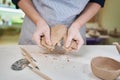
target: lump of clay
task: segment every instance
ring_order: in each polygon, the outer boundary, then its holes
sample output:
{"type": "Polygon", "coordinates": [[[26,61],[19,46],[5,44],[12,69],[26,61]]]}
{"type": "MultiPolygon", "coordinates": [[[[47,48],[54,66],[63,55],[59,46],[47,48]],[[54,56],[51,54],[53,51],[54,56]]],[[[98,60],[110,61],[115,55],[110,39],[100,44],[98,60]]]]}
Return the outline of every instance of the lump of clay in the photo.
{"type": "Polygon", "coordinates": [[[65,34],[66,34],[67,30],[66,26],[64,25],[57,25],[52,27],[51,28],[51,36],[50,34],[51,38],[52,45],[51,46],[47,45],[45,41],[45,37],[42,37],[41,43],[42,45],[43,46],[50,50],[51,52],[55,47],[57,45],[61,46],[60,45],[60,43],[65,34]]]}
{"type": "MultiPolygon", "coordinates": [[[[65,46],[65,43],[63,47],[67,52],[69,52],[77,50],[77,44],[75,40],[72,40],[70,45],[67,49],[65,46]]],[[[67,32],[66,35],[64,37],[64,42],[66,42],[67,38],[67,32]]]]}
{"type": "MultiPolygon", "coordinates": [[[[45,37],[42,37],[41,41],[41,45],[47,48],[48,50],[53,51],[54,50],[56,45],[61,46],[61,42],[64,37],[64,43],[65,43],[67,36],[67,27],[64,25],[57,25],[52,27],[51,28],[51,36],[50,34],[51,38],[52,45],[51,46],[46,44],[45,39],[45,37]]],[[[72,40],[72,41],[69,47],[68,48],[64,47],[63,48],[68,52],[74,50],[78,49],[77,48],[77,45],[75,40],[72,40]]]]}

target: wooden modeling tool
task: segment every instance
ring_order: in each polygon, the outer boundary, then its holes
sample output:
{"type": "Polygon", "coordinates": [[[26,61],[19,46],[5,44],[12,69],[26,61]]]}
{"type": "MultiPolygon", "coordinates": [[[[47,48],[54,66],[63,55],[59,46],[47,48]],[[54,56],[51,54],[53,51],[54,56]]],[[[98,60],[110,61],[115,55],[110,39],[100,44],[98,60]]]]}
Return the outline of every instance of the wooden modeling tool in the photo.
{"type": "Polygon", "coordinates": [[[36,60],[23,48],[21,48],[23,56],[27,59],[25,60],[28,60],[30,64],[28,66],[32,71],[41,77],[45,80],[52,80],[50,77],[40,71],[39,68],[35,63],[36,60]]]}
{"type": "Polygon", "coordinates": [[[32,66],[38,69],[40,68],[35,64],[35,59],[33,59],[33,57],[23,48],[21,48],[23,56],[29,61],[32,66]]]}

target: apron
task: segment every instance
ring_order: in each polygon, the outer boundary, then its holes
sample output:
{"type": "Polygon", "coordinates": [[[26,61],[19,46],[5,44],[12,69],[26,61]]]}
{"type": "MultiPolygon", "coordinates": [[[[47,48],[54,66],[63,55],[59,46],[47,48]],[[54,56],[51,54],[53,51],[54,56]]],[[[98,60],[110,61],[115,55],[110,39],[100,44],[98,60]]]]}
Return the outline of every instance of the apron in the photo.
{"type": "MultiPolygon", "coordinates": [[[[69,27],[74,21],[78,15],[81,15],[79,14],[83,11],[89,0],[32,0],[34,6],[38,12],[41,16],[43,19],[44,17],[44,19],[50,27],[53,26],[57,25],[58,24],[63,24],[67,26],[69,29],[69,27]]],[[[20,33],[19,44],[22,45],[36,45],[36,43],[32,40],[32,36],[36,27],[34,23],[28,18],[30,17],[25,16],[24,21],[22,25],[21,34],[20,33]]],[[[80,30],[80,32],[85,42],[86,42],[86,38],[85,36],[86,32],[85,27],[84,25],[80,30]]]]}

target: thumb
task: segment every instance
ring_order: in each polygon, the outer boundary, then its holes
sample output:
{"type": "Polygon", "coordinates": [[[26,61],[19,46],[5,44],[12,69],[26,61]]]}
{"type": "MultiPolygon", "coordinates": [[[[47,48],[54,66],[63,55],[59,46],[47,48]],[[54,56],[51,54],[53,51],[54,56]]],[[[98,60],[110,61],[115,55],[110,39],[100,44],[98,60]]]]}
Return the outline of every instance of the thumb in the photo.
{"type": "Polygon", "coordinates": [[[72,39],[71,35],[70,37],[69,35],[66,42],[66,47],[68,48],[70,46],[72,39]]]}
{"type": "Polygon", "coordinates": [[[41,46],[40,41],[40,36],[35,34],[32,36],[32,40],[34,40],[38,46],[41,46]]]}
{"type": "Polygon", "coordinates": [[[78,46],[77,50],[79,50],[82,46],[84,43],[84,41],[82,40],[78,40],[80,41],[77,41],[78,46]]]}
{"type": "Polygon", "coordinates": [[[50,33],[49,32],[45,32],[45,39],[47,44],[50,45],[51,45],[50,33]]]}

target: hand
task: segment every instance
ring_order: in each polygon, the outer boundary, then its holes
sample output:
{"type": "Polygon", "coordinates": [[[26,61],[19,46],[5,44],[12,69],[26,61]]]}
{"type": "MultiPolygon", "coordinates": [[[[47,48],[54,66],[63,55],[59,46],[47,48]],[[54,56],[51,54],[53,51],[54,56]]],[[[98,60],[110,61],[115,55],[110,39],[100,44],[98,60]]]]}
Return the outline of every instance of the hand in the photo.
{"type": "Polygon", "coordinates": [[[38,44],[36,45],[41,46],[40,42],[42,41],[40,41],[42,37],[45,37],[46,44],[51,45],[50,34],[50,29],[46,22],[40,22],[35,26],[37,26],[35,31],[33,35],[33,40],[38,44]]]}
{"type": "Polygon", "coordinates": [[[79,31],[79,29],[77,25],[73,24],[72,24],[68,30],[68,34],[66,42],[66,47],[68,48],[70,45],[72,40],[75,40],[77,44],[77,51],[80,49],[84,42],[84,41],[79,31]]]}

